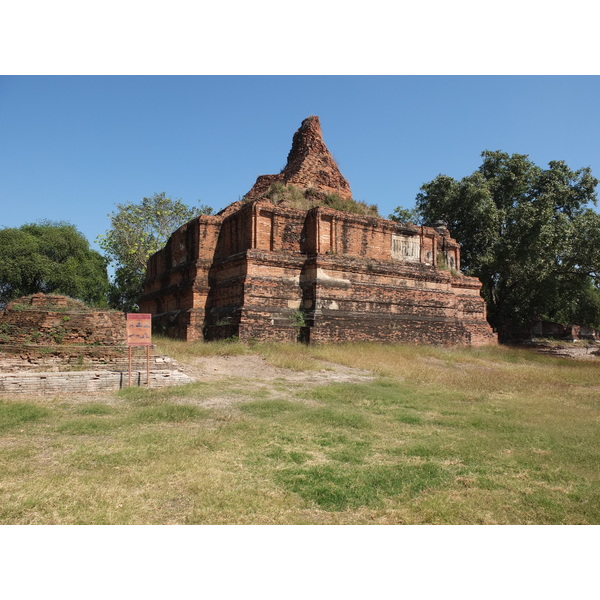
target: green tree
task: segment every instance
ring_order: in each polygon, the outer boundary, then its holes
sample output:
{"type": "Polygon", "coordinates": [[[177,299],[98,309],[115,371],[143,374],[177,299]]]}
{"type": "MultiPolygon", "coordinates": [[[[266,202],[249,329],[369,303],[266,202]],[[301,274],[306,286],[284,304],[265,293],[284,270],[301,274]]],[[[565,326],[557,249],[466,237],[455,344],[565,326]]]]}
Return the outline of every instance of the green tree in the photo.
{"type": "Polygon", "coordinates": [[[197,208],[191,208],[178,199],[171,199],[163,192],[144,199],[139,203],[116,204],[117,211],[108,215],[112,226],[105,234],[98,237],[97,241],[110,261],[116,266],[109,299],[111,306],[128,311],[135,311],[141,296],[148,258],[164,246],[171,234],[182,225],[200,214],[212,214],[213,208],[202,204],[197,208]]]}
{"type": "Polygon", "coordinates": [[[73,225],[65,222],[42,221],[36,224],[27,224],[17,228],[7,228],[0,230],[0,302],[4,303],[21,296],[42,292],[67,295],[97,306],[106,306],[109,283],[106,267],[106,261],[100,253],[90,249],[89,242],[73,225]]]}
{"type": "Polygon", "coordinates": [[[388,216],[388,219],[401,223],[407,223],[420,224],[421,217],[418,211],[414,208],[409,209],[401,207],[396,207],[393,212],[393,213],[388,216]]]}
{"type": "Polygon", "coordinates": [[[600,326],[600,215],[588,206],[597,204],[596,187],[598,183],[588,167],[573,172],[563,161],[551,161],[545,170],[530,161],[528,156],[497,151],[485,151],[480,169],[460,180],[442,175],[423,185],[416,199],[416,208],[425,224],[431,224],[437,220],[445,220],[452,234],[462,245],[461,260],[464,272],[482,279],[490,323],[499,328],[510,322],[524,327],[538,319],[600,326]]]}

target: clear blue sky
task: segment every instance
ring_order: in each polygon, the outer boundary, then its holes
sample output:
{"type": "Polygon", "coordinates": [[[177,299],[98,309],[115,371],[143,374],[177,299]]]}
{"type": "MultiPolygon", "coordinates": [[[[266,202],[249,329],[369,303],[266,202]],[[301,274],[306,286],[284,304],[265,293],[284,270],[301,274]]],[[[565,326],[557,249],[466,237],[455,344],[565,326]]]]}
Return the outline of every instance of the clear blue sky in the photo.
{"type": "Polygon", "coordinates": [[[565,160],[572,169],[589,166],[600,179],[600,76],[5,76],[0,78],[0,227],[12,227],[44,219],[73,222],[97,250],[94,240],[110,226],[107,216],[118,203],[135,202],[162,190],[192,205],[199,200],[220,210],[246,193],[260,174],[277,173],[285,164],[293,134],[307,115],[320,116],[325,142],[351,186],[355,199],[377,204],[383,217],[389,215],[396,206],[411,207],[421,185],[441,173],[460,178],[473,172],[480,164],[480,153],[486,149],[526,154],[537,164],[544,167],[550,160],[565,160]]]}

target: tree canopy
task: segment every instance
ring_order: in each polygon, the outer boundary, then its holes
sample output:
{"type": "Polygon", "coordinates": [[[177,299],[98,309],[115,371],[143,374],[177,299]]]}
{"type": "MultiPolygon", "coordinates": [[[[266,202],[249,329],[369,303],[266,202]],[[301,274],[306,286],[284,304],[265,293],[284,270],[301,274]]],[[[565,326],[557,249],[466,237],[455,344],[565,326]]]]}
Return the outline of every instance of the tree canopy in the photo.
{"type": "Polygon", "coordinates": [[[202,204],[195,208],[191,208],[178,199],[171,199],[163,192],[144,199],[139,203],[116,204],[117,211],[109,214],[111,227],[105,234],[98,237],[97,241],[110,261],[116,266],[114,279],[109,296],[110,306],[130,311],[136,310],[142,290],[148,258],[164,246],[171,234],[182,225],[200,214],[212,214],[213,208],[202,204]]]}
{"type": "Polygon", "coordinates": [[[398,222],[403,223],[411,223],[420,224],[421,217],[417,210],[414,208],[409,209],[401,207],[396,207],[393,212],[393,213],[388,216],[388,219],[398,222]]]}
{"type": "Polygon", "coordinates": [[[576,323],[600,327],[600,215],[589,206],[597,203],[596,188],[598,183],[588,167],[573,171],[562,161],[551,161],[546,169],[539,168],[526,155],[510,154],[499,151],[483,151],[483,163],[475,172],[459,180],[442,174],[423,185],[416,199],[416,210],[423,223],[430,224],[440,219],[447,223],[452,235],[461,243],[461,262],[465,273],[481,278],[490,321],[496,328],[510,322],[518,326],[526,326],[539,319],[565,323],[576,323]]]}
{"type": "Polygon", "coordinates": [[[89,242],[73,225],[65,222],[42,221],[36,224],[27,224],[17,228],[7,228],[0,230],[0,302],[5,303],[15,298],[35,293],[56,293],[70,296],[96,306],[106,306],[109,287],[105,258],[99,253],[90,249],[89,242]]]}

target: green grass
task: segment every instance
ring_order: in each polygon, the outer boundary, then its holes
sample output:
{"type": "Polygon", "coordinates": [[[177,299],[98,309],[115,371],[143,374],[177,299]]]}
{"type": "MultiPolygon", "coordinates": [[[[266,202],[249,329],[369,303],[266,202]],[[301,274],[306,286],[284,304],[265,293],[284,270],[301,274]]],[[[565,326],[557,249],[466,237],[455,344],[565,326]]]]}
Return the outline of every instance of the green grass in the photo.
{"type": "Polygon", "coordinates": [[[0,401],[0,433],[44,418],[49,415],[48,409],[42,406],[29,402],[12,402],[8,401],[0,401]]]}
{"type": "Polygon", "coordinates": [[[287,489],[297,494],[309,504],[324,510],[335,511],[376,506],[383,506],[385,501],[390,498],[402,498],[407,502],[425,490],[438,488],[448,476],[436,463],[425,463],[416,465],[401,464],[389,465],[378,465],[368,468],[352,465],[318,465],[307,467],[291,467],[278,472],[277,479],[287,489]]]}
{"type": "Polygon", "coordinates": [[[240,406],[240,410],[244,413],[262,418],[273,418],[287,412],[296,412],[302,409],[299,405],[284,399],[273,399],[271,400],[263,400],[246,403],[240,406]]]}
{"type": "Polygon", "coordinates": [[[131,417],[132,424],[156,423],[163,422],[178,423],[201,420],[205,418],[209,415],[210,411],[196,406],[172,404],[163,404],[165,405],[143,407],[137,410],[131,417]]]}
{"type": "MultiPolygon", "coordinates": [[[[440,348],[368,344],[320,346],[227,343],[238,353],[279,354],[300,370],[300,366],[345,364],[378,373],[374,380],[352,383],[304,384],[273,380],[257,386],[233,379],[161,389],[130,388],[85,402],[72,397],[0,400],[0,524],[77,524],[311,523],[600,524],[600,446],[597,439],[600,420],[600,382],[598,362],[568,361],[508,348],[440,348]]],[[[197,355],[197,347],[170,342],[181,358],[197,355]]],[[[203,352],[210,353],[211,344],[203,344],[203,352]]],[[[213,347],[220,354],[225,344],[213,347]]]]}
{"type": "Polygon", "coordinates": [[[115,409],[105,404],[91,403],[82,406],[76,409],[75,413],[82,415],[108,415],[113,413],[115,409]]]}

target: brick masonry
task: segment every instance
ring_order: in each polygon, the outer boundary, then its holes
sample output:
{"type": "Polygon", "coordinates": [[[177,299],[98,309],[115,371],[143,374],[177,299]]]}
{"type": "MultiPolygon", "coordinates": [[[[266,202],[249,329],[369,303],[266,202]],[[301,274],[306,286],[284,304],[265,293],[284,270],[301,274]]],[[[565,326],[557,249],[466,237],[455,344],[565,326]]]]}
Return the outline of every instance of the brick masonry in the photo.
{"type": "Polygon", "coordinates": [[[322,205],[303,211],[274,204],[265,196],[272,182],[292,184],[305,191],[350,197],[350,189],[325,147],[317,117],[309,117],[296,132],[286,168],[278,176],[261,176],[244,200],[231,205],[216,216],[200,216],[174,232],[163,250],[150,257],[140,310],[153,314],[155,326],[169,335],[189,340],[235,337],[246,339],[324,342],[371,340],[445,344],[488,344],[498,342],[487,321],[479,280],[460,274],[460,247],[445,227],[423,227],[337,211],[322,205]]]}
{"type": "MultiPolygon", "coordinates": [[[[76,300],[56,295],[36,294],[10,302],[0,314],[0,393],[19,394],[89,393],[121,389],[129,384],[129,358],[126,343],[125,315],[119,312],[95,310],[76,300]]],[[[176,363],[169,357],[157,354],[152,346],[149,353],[150,387],[160,387],[192,382],[191,378],[178,371],[176,363]]],[[[134,348],[132,352],[132,385],[146,385],[147,375],[146,349],[134,348]]]]}
{"type": "Polygon", "coordinates": [[[43,346],[73,346],[95,348],[99,346],[124,346],[125,340],[124,313],[113,311],[103,311],[89,308],[83,303],[64,296],[54,295],[36,294],[10,302],[0,316],[0,348],[3,344],[43,346]]]}
{"type": "Polygon", "coordinates": [[[352,194],[349,183],[343,176],[323,140],[319,118],[313,115],[304,120],[299,129],[294,135],[291,148],[286,165],[280,174],[258,176],[255,185],[244,195],[244,200],[234,203],[222,211],[223,217],[234,213],[245,202],[262,198],[266,195],[273,184],[292,185],[303,190],[308,190],[317,197],[323,198],[327,195],[335,194],[344,199],[352,199],[352,194]]]}
{"type": "MultiPolygon", "coordinates": [[[[42,348],[32,346],[4,345],[0,348],[0,372],[7,373],[33,371],[38,372],[77,371],[129,371],[129,360],[127,348],[113,348],[101,347],[95,348],[93,353],[88,350],[70,346],[42,348]]],[[[179,366],[171,357],[155,354],[155,347],[151,347],[149,361],[151,370],[176,370],[179,366]]],[[[132,352],[132,370],[141,370],[146,371],[146,353],[144,348],[134,348],[132,352]]]]}
{"type": "MultiPolygon", "coordinates": [[[[0,394],[47,395],[70,393],[94,393],[118,390],[129,386],[129,377],[128,372],[96,371],[81,371],[79,372],[42,372],[38,373],[24,372],[6,374],[0,372],[0,394]]],[[[150,371],[150,388],[185,384],[193,381],[190,377],[178,371],[150,371]]],[[[145,387],[147,380],[146,371],[133,371],[131,385],[137,387],[145,387]]]]}

